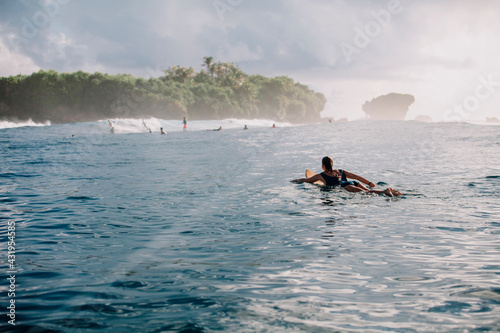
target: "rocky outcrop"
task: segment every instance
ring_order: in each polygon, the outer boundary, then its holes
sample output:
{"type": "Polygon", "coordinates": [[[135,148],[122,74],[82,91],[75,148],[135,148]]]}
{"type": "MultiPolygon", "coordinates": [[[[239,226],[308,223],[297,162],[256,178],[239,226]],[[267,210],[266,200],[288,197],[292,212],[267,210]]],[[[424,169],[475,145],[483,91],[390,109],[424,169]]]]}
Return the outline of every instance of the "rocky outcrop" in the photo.
{"type": "Polygon", "coordinates": [[[415,99],[414,96],[407,94],[390,93],[390,94],[380,96],[364,103],[362,109],[370,119],[383,120],[404,120],[408,111],[410,105],[414,103],[415,99]]]}

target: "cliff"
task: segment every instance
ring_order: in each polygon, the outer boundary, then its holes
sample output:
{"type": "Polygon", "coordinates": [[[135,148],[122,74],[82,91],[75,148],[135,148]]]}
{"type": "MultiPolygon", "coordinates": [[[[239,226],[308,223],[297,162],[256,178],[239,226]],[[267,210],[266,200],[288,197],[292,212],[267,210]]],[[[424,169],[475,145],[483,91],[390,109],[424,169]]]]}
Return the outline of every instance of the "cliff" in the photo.
{"type": "Polygon", "coordinates": [[[370,119],[383,120],[404,120],[408,111],[409,106],[414,103],[415,99],[414,96],[407,94],[390,93],[390,94],[380,96],[369,101],[367,101],[362,105],[362,109],[370,119]]]}

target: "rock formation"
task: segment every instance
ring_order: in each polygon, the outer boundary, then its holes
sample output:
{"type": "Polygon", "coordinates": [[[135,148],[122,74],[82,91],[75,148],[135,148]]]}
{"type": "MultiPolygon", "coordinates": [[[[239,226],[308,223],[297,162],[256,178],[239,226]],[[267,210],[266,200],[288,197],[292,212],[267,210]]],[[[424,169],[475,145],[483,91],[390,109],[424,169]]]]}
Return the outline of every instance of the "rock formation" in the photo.
{"type": "Polygon", "coordinates": [[[390,93],[390,94],[380,96],[364,103],[362,109],[370,119],[383,120],[404,120],[408,111],[409,106],[415,101],[414,96],[407,94],[390,93]]]}

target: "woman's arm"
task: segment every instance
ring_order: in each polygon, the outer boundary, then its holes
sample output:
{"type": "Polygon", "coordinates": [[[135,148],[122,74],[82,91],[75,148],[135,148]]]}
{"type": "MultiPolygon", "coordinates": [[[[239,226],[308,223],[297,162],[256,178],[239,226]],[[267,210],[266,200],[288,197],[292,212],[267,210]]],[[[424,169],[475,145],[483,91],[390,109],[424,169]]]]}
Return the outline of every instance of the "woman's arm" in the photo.
{"type": "Polygon", "coordinates": [[[345,174],[347,178],[355,179],[371,187],[375,187],[376,185],[372,182],[369,181],[362,177],[352,173],[348,172],[344,170],[344,174],[345,174]]]}
{"type": "Polygon", "coordinates": [[[303,182],[309,183],[313,183],[319,180],[320,181],[324,182],[323,178],[320,173],[315,175],[309,178],[304,178],[292,180],[291,182],[298,183],[305,183],[303,182]]]}

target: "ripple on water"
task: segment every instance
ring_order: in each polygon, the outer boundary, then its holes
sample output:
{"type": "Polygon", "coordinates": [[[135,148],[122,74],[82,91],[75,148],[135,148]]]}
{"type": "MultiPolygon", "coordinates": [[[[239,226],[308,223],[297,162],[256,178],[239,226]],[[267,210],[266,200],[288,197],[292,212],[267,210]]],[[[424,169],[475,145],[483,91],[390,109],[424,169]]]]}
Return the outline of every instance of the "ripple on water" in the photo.
{"type": "Polygon", "coordinates": [[[52,320],[49,322],[55,325],[60,326],[65,328],[78,329],[90,329],[94,330],[105,329],[109,327],[109,326],[103,323],[98,323],[88,318],[66,318],[62,319],[52,320]]]}
{"type": "Polygon", "coordinates": [[[147,286],[147,283],[146,283],[139,281],[116,281],[111,284],[112,287],[128,289],[132,289],[143,288],[147,286]]]}
{"type": "MultiPolygon", "coordinates": [[[[99,314],[110,315],[120,317],[131,317],[131,314],[136,313],[130,305],[122,304],[110,304],[92,303],[90,304],[85,304],[77,306],[71,307],[70,306],[69,311],[73,311],[78,313],[81,312],[94,312],[99,314]]],[[[138,316],[139,314],[135,315],[138,316]]]]}
{"type": "Polygon", "coordinates": [[[67,199],[70,200],[79,200],[83,201],[90,200],[90,201],[95,200],[99,200],[98,198],[86,196],[68,196],[67,199]]]}
{"type": "Polygon", "coordinates": [[[87,298],[96,299],[116,299],[121,298],[114,294],[109,293],[105,292],[87,291],[65,290],[47,291],[39,290],[34,293],[23,295],[23,298],[28,299],[36,299],[43,300],[43,302],[57,301],[75,299],[89,299],[87,298]]]}
{"type": "Polygon", "coordinates": [[[472,288],[472,289],[454,294],[454,295],[464,297],[479,298],[479,299],[492,301],[497,304],[500,304],[500,288],[489,288],[485,289],[477,288],[472,288]]]}
{"type": "Polygon", "coordinates": [[[19,276],[22,276],[22,278],[33,279],[51,279],[60,277],[63,274],[56,272],[52,272],[44,271],[46,272],[40,271],[27,271],[29,272],[24,272],[19,276]]]}
{"type": "Polygon", "coordinates": [[[23,178],[30,178],[43,176],[39,174],[33,174],[17,173],[7,172],[5,173],[0,173],[0,178],[10,178],[14,179],[23,178]]]}

